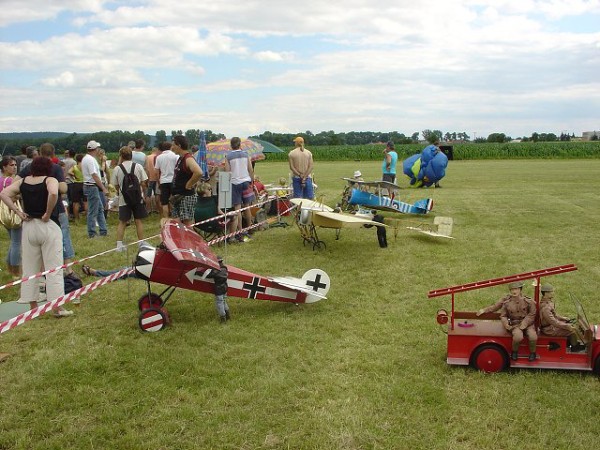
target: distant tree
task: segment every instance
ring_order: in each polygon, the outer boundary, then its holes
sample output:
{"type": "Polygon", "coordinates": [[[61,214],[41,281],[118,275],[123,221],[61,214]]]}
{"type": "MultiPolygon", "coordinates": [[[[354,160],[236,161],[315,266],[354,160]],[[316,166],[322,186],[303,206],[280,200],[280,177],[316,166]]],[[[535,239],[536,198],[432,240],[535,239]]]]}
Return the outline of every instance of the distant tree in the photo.
{"type": "Polygon", "coordinates": [[[163,142],[166,142],[167,140],[166,132],[163,130],[158,130],[155,135],[156,143],[157,145],[163,142]]]}
{"type": "Polygon", "coordinates": [[[493,133],[488,136],[487,141],[487,142],[494,143],[501,143],[508,142],[510,139],[503,133],[493,133]]]}
{"type": "Polygon", "coordinates": [[[412,143],[413,142],[418,142],[419,138],[419,132],[414,132],[411,136],[412,143]]]}
{"type": "Polygon", "coordinates": [[[185,132],[185,135],[187,139],[190,146],[197,145],[199,144],[199,137],[200,131],[197,129],[190,129],[185,132]]]}
{"type": "Polygon", "coordinates": [[[438,130],[433,130],[427,129],[422,131],[423,138],[427,141],[431,143],[435,142],[436,139],[442,140],[443,135],[442,131],[438,130]]]}

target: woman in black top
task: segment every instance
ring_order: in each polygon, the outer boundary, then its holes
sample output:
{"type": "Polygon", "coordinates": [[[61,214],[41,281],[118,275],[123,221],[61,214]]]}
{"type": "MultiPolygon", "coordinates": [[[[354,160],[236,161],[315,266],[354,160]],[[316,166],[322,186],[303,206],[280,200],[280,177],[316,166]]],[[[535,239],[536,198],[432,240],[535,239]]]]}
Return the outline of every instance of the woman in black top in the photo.
{"type": "MultiPolygon", "coordinates": [[[[58,181],[54,178],[49,176],[52,169],[51,159],[38,155],[31,164],[31,175],[17,181],[12,184],[0,193],[0,199],[23,219],[22,244],[22,260],[23,276],[28,277],[46,269],[52,269],[63,265],[62,240],[62,233],[58,220],[58,216],[52,217],[58,197],[58,181]],[[23,211],[17,211],[13,199],[20,193],[23,200],[23,211]]],[[[64,294],[63,270],[61,269],[46,275],[46,291],[48,301],[52,301],[64,294]]],[[[39,277],[21,283],[21,296],[18,303],[29,303],[32,309],[36,308],[39,295],[39,277]]],[[[54,310],[55,317],[72,316],[72,312],[60,307],[54,310]]]]}

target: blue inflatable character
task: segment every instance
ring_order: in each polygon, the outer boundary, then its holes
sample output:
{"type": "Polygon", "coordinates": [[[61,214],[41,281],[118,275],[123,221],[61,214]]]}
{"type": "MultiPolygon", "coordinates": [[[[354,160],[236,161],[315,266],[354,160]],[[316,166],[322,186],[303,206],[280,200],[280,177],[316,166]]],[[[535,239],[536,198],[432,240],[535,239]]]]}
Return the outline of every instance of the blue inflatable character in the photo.
{"type": "Polygon", "coordinates": [[[403,173],[410,178],[410,185],[414,187],[428,187],[437,183],[445,176],[445,171],[448,164],[448,158],[436,145],[432,144],[425,148],[422,152],[411,156],[403,161],[403,173]]]}

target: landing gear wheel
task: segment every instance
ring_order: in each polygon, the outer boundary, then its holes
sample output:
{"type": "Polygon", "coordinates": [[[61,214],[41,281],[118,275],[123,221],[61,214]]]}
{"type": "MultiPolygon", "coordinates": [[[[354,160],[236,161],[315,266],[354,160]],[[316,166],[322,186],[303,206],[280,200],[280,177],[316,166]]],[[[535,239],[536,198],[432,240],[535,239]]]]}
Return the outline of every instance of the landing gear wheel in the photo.
{"type": "Polygon", "coordinates": [[[138,309],[141,311],[151,308],[160,308],[163,304],[162,298],[158,294],[152,293],[151,295],[145,294],[140,297],[138,301],[138,309]]]}
{"type": "Polygon", "coordinates": [[[503,371],[508,366],[508,357],[505,351],[497,346],[493,345],[482,345],[474,353],[471,359],[471,364],[477,369],[486,373],[494,373],[503,371]]]}
{"type": "Polygon", "coordinates": [[[162,330],[166,327],[169,322],[169,318],[168,314],[165,309],[159,308],[150,308],[142,311],[139,316],[139,326],[142,331],[147,332],[157,332],[162,330]]]}
{"type": "Polygon", "coordinates": [[[313,250],[319,249],[325,249],[326,247],[326,245],[324,241],[322,241],[318,240],[320,241],[315,241],[313,245],[313,250]]]}

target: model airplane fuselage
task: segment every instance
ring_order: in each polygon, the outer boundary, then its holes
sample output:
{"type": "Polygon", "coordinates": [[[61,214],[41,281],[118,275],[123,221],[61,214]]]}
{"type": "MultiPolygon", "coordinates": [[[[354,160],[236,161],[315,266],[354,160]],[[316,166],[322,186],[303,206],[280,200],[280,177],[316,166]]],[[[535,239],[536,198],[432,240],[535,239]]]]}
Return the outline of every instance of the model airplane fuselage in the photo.
{"type": "MultiPolygon", "coordinates": [[[[351,191],[348,203],[351,205],[358,205],[369,208],[386,211],[397,212],[408,214],[427,214],[433,207],[433,200],[429,198],[416,201],[413,205],[391,197],[387,195],[382,195],[381,191],[377,194],[354,188],[351,191]]],[[[381,184],[376,184],[384,188],[381,184]]]]}
{"type": "MultiPolygon", "coordinates": [[[[208,245],[195,231],[171,219],[164,226],[161,233],[163,241],[159,248],[142,247],[138,253],[134,267],[138,277],[148,282],[148,294],[141,297],[138,304],[141,311],[140,326],[144,331],[157,331],[163,328],[170,320],[163,307],[169,297],[176,288],[180,288],[214,294],[214,283],[208,276],[212,270],[220,268],[217,257],[211,250],[208,245]],[[151,292],[150,281],[169,286],[162,294],[158,295],[151,292]],[[170,290],[165,300],[161,297],[170,290]]],[[[301,279],[289,277],[267,277],[255,274],[228,264],[228,296],[252,299],[297,303],[311,303],[324,299],[329,289],[330,281],[326,273],[318,269],[308,270],[301,279]]]]}

